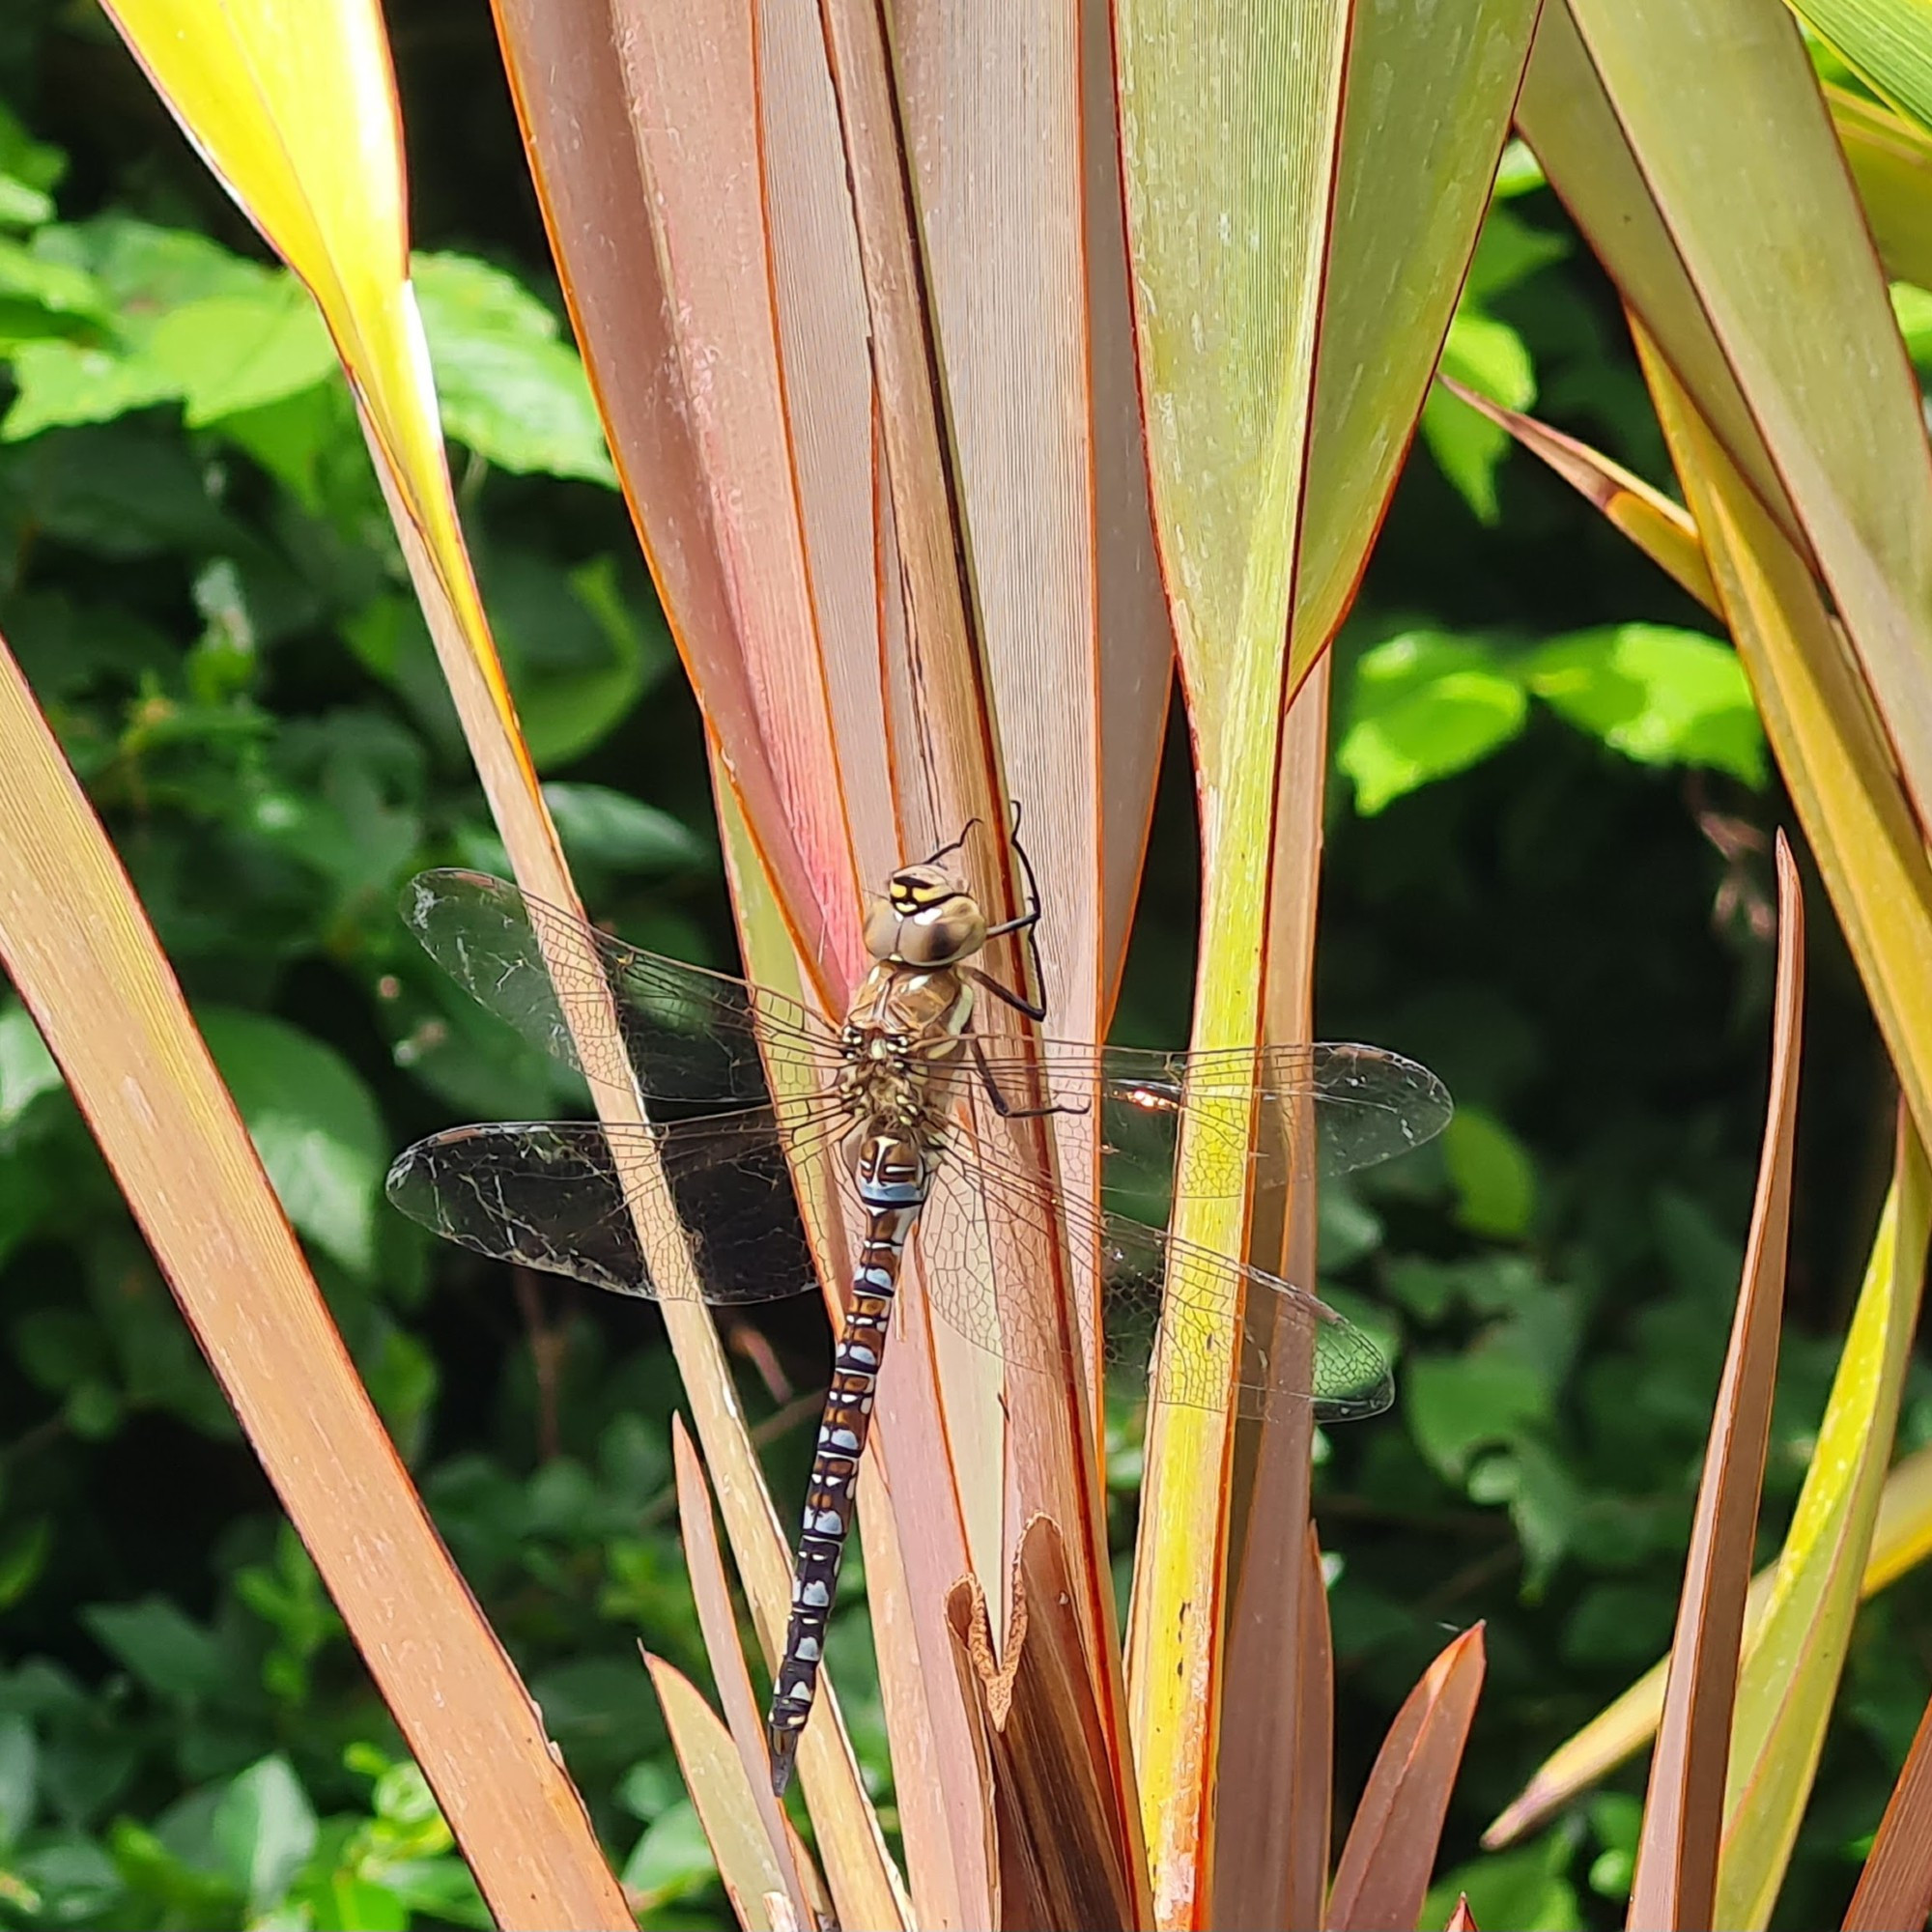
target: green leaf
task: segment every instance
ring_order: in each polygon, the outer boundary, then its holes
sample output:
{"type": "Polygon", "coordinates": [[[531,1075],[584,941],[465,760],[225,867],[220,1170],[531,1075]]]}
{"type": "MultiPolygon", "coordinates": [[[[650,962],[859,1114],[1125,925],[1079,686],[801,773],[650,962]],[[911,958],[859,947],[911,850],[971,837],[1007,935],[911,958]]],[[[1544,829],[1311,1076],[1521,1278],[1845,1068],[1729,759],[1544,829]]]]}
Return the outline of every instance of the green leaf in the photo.
{"type": "Polygon", "coordinates": [[[556,317],[514,278],[485,263],[454,254],[417,254],[412,259],[412,275],[432,359],[444,429],[449,436],[504,469],[582,478],[614,489],[616,480],[587,381],[575,350],[562,341],[556,317]]]}
{"type": "Polygon", "coordinates": [[[86,221],[44,229],[33,239],[36,253],[81,268],[99,279],[115,310],[126,312],[136,335],[141,325],[203,297],[249,292],[275,278],[277,272],[236,254],[199,231],[162,227],[115,211],[86,221]]]}
{"type": "Polygon", "coordinates": [[[1889,289],[1892,308],[1909,354],[1922,375],[1932,362],[1932,293],[1907,282],[1893,282],[1889,289]]]}
{"type": "Polygon", "coordinates": [[[255,829],[278,849],[297,857],[331,882],[345,899],[388,893],[394,881],[408,872],[422,835],[420,808],[427,786],[424,751],[419,739],[385,712],[339,710],[315,720],[285,723],[273,753],[274,781],[255,799],[255,829]]]}
{"type": "Polygon", "coordinates": [[[670,814],[613,789],[599,785],[559,781],[544,784],[543,792],[572,866],[589,863],[623,871],[683,871],[702,868],[716,862],[715,849],[670,814]]]}
{"type": "Polygon", "coordinates": [[[615,559],[604,554],[567,571],[532,552],[498,552],[485,584],[532,758],[541,770],[567,763],[594,748],[618,724],[671,661],[668,636],[656,607],[634,608],[619,587],[615,559]]]}
{"type": "MultiPolygon", "coordinates": [[[[1492,206],[1484,224],[1463,289],[1461,307],[1486,314],[1492,299],[1520,284],[1541,269],[1568,256],[1572,245],[1563,235],[1529,224],[1501,208],[1492,206]]],[[[1511,148],[1522,150],[1533,177],[1531,185],[1542,185],[1542,172],[1519,140],[1511,148]]]]}
{"type": "Polygon", "coordinates": [[[409,1906],[394,1889],[350,1871],[338,1869],[303,1890],[301,1899],[309,1914],[307,1922],[317,1932],[408,1932],[412,1918],[409,1906]]]}
{"type": "Polygon", "coordinates": [[[265,1757],[233,1779],[223,1794],[213,1816],[213,1834],[225,1870],[244,1892],[253,1914],[259,1915],[279,1901],[315,1849],[318,1835],[317,1818],[304,1790],[287,1759],[277,1754],[265,1757]]]}
{"type": "Polygon", "coordinates": [[[1512,137],[1506,145],[1498,166],[1492,193],[1497,202],[1510,200],[1547,185],[1546,177],[1532,151],[1520,137],[1512,137]]]}
{"type": "Polygon", "coordinates": [[[13,240],[0,240],[0,298],[32,305],[57,316],[104,327],[112,322],[106,293],[93,273],[76,265],[49,258],[45,252],[13,240]]]}
{"type": "Polygon", "coordinates": [[[0,1713],[0,1850],[14,1845],[31,1823],[37,1806],[38,1745],[33,1726],[25,1716],[15,1713],[0,1713]]]}
{"type": "Polygon", "coordinates": [[[43,1041],[37,1025],[24,1005],[14,1002],[0,1009],[0,1129],[12,1127],[41,1094],[62,1089],[65,1079],[43,1041]]]}
{"type": "Polygon", "coordinates": [[[1479,1449],[1511,1441],[1526,1428],[1548,1421],[1551,1412],[1551,1390],[1548,1377],[1502,1339],[1489,1337],[1462,1356],[1410,1356],[1404,1410],[1422,1454],[1445,1480],[1460,1484],[1479,1449]]]}
{"type": "Polygon", "coordinates": [[[1558,1828],[1531,1844],[1482,1858],[1449,1871],[1431,1888],[1419,1922],[1431,1926],[1447,1924],[1460,1897],[1466,1894],[1474,1922],[1479,1926],[1511,1928],[1511,1932],[1581,1932],[1586,1922],[1577,1894],[1566,1875],[1574,1847],[1570,1833],[1558,1828]]]}
{"type": "Polygon", "coordinates": [[[22,455],[12,484],[30,498],[40,532],[110,559],[153,556],[168,552],[233,554],[249,547],[249,538],[211,495],[211,479],[176,428],[132,421],[54,431],[37,440],[22,455]]]}
{"type": "Polygon", "coordinates": [[[37,1385],[52,1394],[63,1394],[89,1378],[104,1374],[112,1364],[105,1339],[98,1321],[81,1307],[58,1305],[30,1310],[16,1321],[12,1330],[14,1359],[37,1385]]]}
{"type": "Polygon", "coordinates": [[[144,347],[146,363],[170,375],[185,404],[185,419],[193,428],[314,388],[338,368],[336,355],[311,297],[293,275],[274,276],[249,292],[206,297],[172,310],[157,320],[144,347]]]}
{"type": "Polygon", "coordinates": [[[138,358],[60,339],[23,343],[12,363],[17,392],[0,426],[0,440],[20,441],[52,427],[104,422],[175,397],[180,391],[172,375],[138,358]]]}
{"type": "Polygon", "coordinates": [[[1792,8],[1870,88],[1924,127],[1932,128],[1932,49],[1925,41],[1923,7],[1910,0],[1791,0],[1792,8]]]}
{"type": "Polygon", "coordinates": [[[1324,1181],[1318,1198],[1320,1265],[1323,1271],[1345,1269],[1380,1245],[1384,1232],[1381,1220],[1350,1190],[1344,1178],[1331,1182],[1324,1181]]]}
{"type": "Polygon", "coordinates": [[[1366,653],[1357,665],[1348,728],[1335,753],[1338,766],[1353,782],[1357,812],[1371,817],[1407,792],[1474,764],[1516,736],[1522,726],[1528,704],[1520,683],[1498,666],[1492,648],[1480,641],[1429,632],[1412,632],[1390,639],[1366,653]]]}
{"type": "Polygon", "coordinates": [[[49,1519],[40,1516],[28,1521],[14,1524],[0,1535],[0,1609],[8,1608],[24,1599],[43,1573],[53,1543],[49,1519]]]}
{"type": "Polygon", "coordinates": [[[717,1865],[694,1806],[683,1801],[663,1813],[645,1830],[625,1863],[619,1879],[626,1889],[642,1893],[652,1907],[673,1901],[703,1889],[718,1879],[717,1865]]]}
{"type": "Polygon", "coordinates": [[[1499,1453],[1482,1459],[1469,1473],[1466,1492],[1477,1504],[1507,1504],[1524,1557],[1523,1590],[1530,1598],[1539,1594],[1571,1542],[1580,1514],[1580,1497],[1571,1475],[1539,1440],[1523,1437],[1499,1453]]]}
{"type": "Polygon", "coordinates": [[[13,1866],[13,1876],[42,1899],[38,1923],[79,1927],[113,1922],[107,1915],[128,1889],[115,1863],[100,1846],[76,1833],[65,1834],[19,1857],[13,1866]]]}
{"type": "MultiPolygon", "coordinates": [[[[1421,416],[1422,433],[1434,458],[1481,522],[1493,526],[1500,516],[1494,476],[1511,441],[1506,432],[1438,384],[1431,386],[1421,416]]],[[[1439,366],[1439,372],[1511,409],[1526,410],[1537,396],[1534,368],[1522,338],[1506,324],[1467,307],[1459,310],[1451,325],[1439,366]]]]}
{"type": "Polygon", "coordinates": [[[1457,1221],[1471,1233],[1500,1238],[1516,1238],[1527,1234],[1535,1210],[1535,1172],[1528,1151],[1497,1119],[1478,1107],[1461,1106],[1442,1135],[1441,1144],[1447,1171],[1458,1195],[1457,1221]]]}
{"type": "Polygon", "coordinates": [[[374,1260],[374,1219],[386,1162],[386,1144],[378,1108],[364,1082],[334,1050],[276,1018],[232,1009],[206,1009],[196,1017],[294,1227],[353,1273],[368,1274],[374,1260]]]}
{"type": "Polygon", "coordinates": [[[0,228],[35,228],[51,219],[56,211],[53,198],[10,173],[0,170],[0,228]]]}
{"type": "Polygon", "coordinates": [[[357,1364],[373,1401],[406,1463],[412,1462],[424,1444],[439,1385],[439,1372],[435,1354],[407,1330],[384,1321],[376,1350],[358,1347],[357,1364]]]}
{"type": "Polygon", "coordinates": [[[67,155],[60,148],[35,139],[12,108],[0,102],[0,171],[40,194],[45,195],[65,178],[69,164],[67,155]]]}
{"type": "Polygon", "coordinates": [[[223,1645],[166,1598],[150,1596],[130,1605],[91,1605],[81,1608],[81,1620],[105,1649],[139,1681],[162,1696],[186,1701],[203,1701],[217,1695],[229,1685],[232,1664],[223,1645]]]}
{"type": "Polygon", "coordinates": [[[1660,766],[1690,765],[1720,770],[1761,788],[1768,780],[1762,729],[1743,668],[1732,649],[1699,634],[1646,624],[1625,624],[1560,637],[1533,652],[1518,668],[1531,690],[1564,717],[1634,761],[1660,766]]]}

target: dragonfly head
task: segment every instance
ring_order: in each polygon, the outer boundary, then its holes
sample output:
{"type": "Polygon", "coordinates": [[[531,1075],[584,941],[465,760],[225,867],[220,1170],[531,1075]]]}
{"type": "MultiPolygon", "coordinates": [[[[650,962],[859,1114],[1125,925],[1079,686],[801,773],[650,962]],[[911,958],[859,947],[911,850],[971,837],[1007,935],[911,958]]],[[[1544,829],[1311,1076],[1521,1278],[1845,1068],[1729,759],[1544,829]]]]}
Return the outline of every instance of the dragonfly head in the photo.
{"type": "Polygon", "coordinates": [[[893,872],[884,895],[870,901],[863,933],[867,950],[876,960],[919,967],[943,967],[955,964],[979,952],[985,940],[987,920],[975,898],[942,869],[932,865],[913,865],[893,872]]]}

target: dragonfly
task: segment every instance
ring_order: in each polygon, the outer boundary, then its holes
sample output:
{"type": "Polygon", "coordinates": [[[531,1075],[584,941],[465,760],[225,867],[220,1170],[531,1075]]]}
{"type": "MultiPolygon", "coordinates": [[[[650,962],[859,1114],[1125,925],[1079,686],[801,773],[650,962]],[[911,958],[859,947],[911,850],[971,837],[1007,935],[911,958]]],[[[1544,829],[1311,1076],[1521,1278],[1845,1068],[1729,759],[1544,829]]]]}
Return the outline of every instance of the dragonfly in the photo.
{"type": "Polygon", "coordinates": [[[440,1236],[486,1256],[651,1299],[695,1293],[716,1307],[738,1310],[814,1289],[831,1200],[857,1245],[796,1550],[791,1612],[767,1720],[774,1790],[783,1793],[810,1709],[906,1249],[916,1231],[921,1281],[930,1311],[1014,1374],[1080,1375],[1050,1270],[1013,1260],[1000,1227],[1064,1239],[1099,1277],[1103,1359],[1148,1375],[1154,1399],[1260,1416],[1299,1409],[1326,1422],[1373,1415],[1392,1401],[1391,1371],[1375,1342],[1306,1289],[1186,1241],[1116,1207],[1363,1168],[1425,1143],[1448,1122],[1449,1095],[1425,1066],[1377,1047],[1332,1043],[1189,1054],[1108,1047],[1002,1032],[981,1022],[989,999],[1037,1023],[1046,1009],[980,963],[988,942],[1010,933],[1037,951],[1040,899],[1023,851],[1027,910],[996,924],[946,863],[960,841],[894,871],[867,907],[862,933],[871,962],[838,1025],[769,988],[641,951],[482,873],[446,869],[419,875],[405,892],[404,919],[432,957],[479,1003],[590,1082],[641,1099],[649,1123],[514,1122],[452,1127],[405,1150],[387,1177],[390,1201],[440,1236]],[[1018,1148],[1017,1131],[1047,1114],[1097,1114],[1104,1211],[1086,1205],[1018,1148]],[[647,1257],[673,1235],[692,1268],[663,1280],[647,1257]],[[1253,1151],[1247,1122],[1264,1105],[1280,1124],[1267,1151],[1253,1151]]]}

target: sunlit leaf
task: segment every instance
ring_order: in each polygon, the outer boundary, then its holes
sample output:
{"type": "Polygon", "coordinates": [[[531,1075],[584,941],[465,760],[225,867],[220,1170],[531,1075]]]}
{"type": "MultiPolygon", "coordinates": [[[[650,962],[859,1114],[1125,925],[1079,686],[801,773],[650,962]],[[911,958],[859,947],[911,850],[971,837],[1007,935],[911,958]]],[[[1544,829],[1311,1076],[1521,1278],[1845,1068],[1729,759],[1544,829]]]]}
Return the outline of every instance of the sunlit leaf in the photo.
{"type": "Polygon", "coordinates": [[[1481,640],[1420,631],[1405,634],[1373,647],[1357,663],[1346,727],[1336,751],[1336,764],[1353,782],[1357,811],[1371,816],[1409,791],[1478,762],[1520,732],[1529,708],[1522,685],[1481,640]]]}
{"type": "Polygon", "coordinates": [[[1921,127],[1932,128],[1932,54],[1925,38],[1925,10],[1918,0],[1790,0],[1793,11],[1820,35],[1873,90],[1914,117],[1921,127]]]}
{"type": "Polygon", "coordinates": [[[1908,1118],[1902,1119],[1892,1189],[1880,1222],[1865,1277],[1762,1622],[1756,1626],[1739,1684],[1733,1763],[1718,1893],[1718,1922],[1754,1927],[1768,1923],[1809,1797],[1836,1694],[1896,1424],[1900,1395],[1916,1330],[1932,1212],[1932,1172],[1908,1118]]]}
{"type": "Polygon", "coordinates": [[[1625,755],[1647,764],[1700,766],[1723,771],[1756,787],[1767,778],[1764,740],[1746,675],[1735,652],[1698,634],[1634,622],[1554,639],[1529,655],[1518,668],[1532,692],[1566,717],[1625,755]]]}

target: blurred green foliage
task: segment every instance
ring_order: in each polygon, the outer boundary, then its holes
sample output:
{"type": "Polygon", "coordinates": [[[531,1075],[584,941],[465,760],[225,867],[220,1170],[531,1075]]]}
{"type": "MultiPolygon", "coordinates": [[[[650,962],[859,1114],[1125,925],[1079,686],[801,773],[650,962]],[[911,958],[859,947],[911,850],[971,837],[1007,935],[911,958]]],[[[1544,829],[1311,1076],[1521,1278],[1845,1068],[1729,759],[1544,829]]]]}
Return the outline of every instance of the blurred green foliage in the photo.
{"type": "MultiPolygon", "coordinates": [[[[721,1925],[726,1911],[634,1648],[638,1637],[706,1681],[675,1534],[667,1442],[677,1387],[649,1312],[431,1246],[381,1202],[390,1152],[452,1119],[540,1117],[567,1104],[569,1083],[460,997],[403,937],[393,898],[412,870],[448,862],[503,869],[340,379],[303,298],[263,256],[96,15],[31,0],[0,29],[0,623],[128,861],[367,1381],[465,1573],[524,1669],[648,1925],[721,1925]]],[[[1325,1035],[1382,1041],[1435,1065],[1463,1109],[1440,1145],[1323,1199],[1323,1288],[1398,1354],[1396,1413],[1326,1438],[1318,1505],[1334,1578],[1343,1815],[1394,1707],[1451,1632],[1486,1617],[1492,1668],[1450,1829],[1441,1899],[1466,1888],[1482,1923],[1550,1927],[1615,1923],[1634,1840],[1634,1773],[1513,1853],[1479,1858],[1474,1836],[1543,1753],[1653,1660],[1665,1641],[1749,1199],[1767,1060],[1769,832],[1787,819],[1735,659],[1704,615],[1447,392],[1435,395],[1339,658],[1319,1011],[1325,1035]]],[[[471,1925],[484,1921],[423,1786],[213,1383],[23,1010],[0,1026],[0,1924],[124,1927],[471,1925]]],[[[417,276],[471,542],[539,767],[586,898],[633,939],[706,964],[732,960],[698,725],[631,534],[557,301],[484,12],[447,0],[393,10],[422,235],[417,276]]],[[[1794,1495],[1888,1171],[1890,1105],[1863,1004],[1817,893],[1791,1313],[1768,1493],[1774,1520],[1794,1495]]],[[[1525,156],[1515,149],[1448,351],[1459,377],[1668,479],[1612,300],[1525,156]]],[[[1836,1912],[1925,1694],[1932,1595],[1910,1581],[1867,1613],[1782,1918],[1797,1926],[1836,1912]]],[[[1193,954],[1192,821],[1176,729],[1119,1030],[1128,1039],[1182,1037],[1193,954]]],[[[799,1306],[746,1358],[781,1496],[799,1492],[827,1343],[815,1309],[799,1306]]],[[[890,1789],[856,1576],[832,1643],[868,1776],[890,1789]]],[[[1139,1462],[1135,1420],[1118,1416],[1110,1464],[1124,1536],[1139,1462]]],[[[1908,1392],[1907,1439],[1932,1424],[1922,1378],[1908,1392]]]]}

